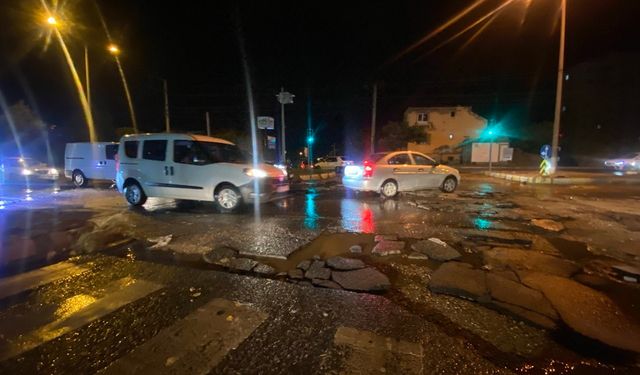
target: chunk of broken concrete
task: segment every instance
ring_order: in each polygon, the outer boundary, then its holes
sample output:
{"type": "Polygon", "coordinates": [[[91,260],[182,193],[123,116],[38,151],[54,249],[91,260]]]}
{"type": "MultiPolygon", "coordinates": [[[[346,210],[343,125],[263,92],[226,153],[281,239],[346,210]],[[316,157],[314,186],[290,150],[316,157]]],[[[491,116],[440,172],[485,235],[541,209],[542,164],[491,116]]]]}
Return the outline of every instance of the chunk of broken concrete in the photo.
{"type": "Polygon", "coordinates": [[[483,256],[484,264],[489,266],[493,269],[498,269],[525,270],[545,273],[568,277],[576,273],[580,268],[573,262],[553,256],[544,254],[533,250],[525,250],[509,248],[494,248],[490,250],[483,251],[483,256]]]}
{"type": "Polygon", "coordinates": [[[373,249],[371,253],[380,256],[385,256],[399,254],[401,253],[405,246],[405,242],[399,241],[384,240],[377,243],[373,249]]]}
{"type": "Polygon", "coordinates": [[[425,240],[419,241],[411,245],[411,248],[415,251],[422,253],[426,255],[431,259],[439,261],[447,261],[459,258],[461,255],[458,251],[447,244],[437,239],[429,239],[425,240]]]}
{"type": "Polygon", "coordinates": [[[398,235],[396,234],[377,234],[379,235],[375,235],[374,240],[377,244],[377,242],[386,241],[397,241],[398,239],[398,235]]]}
{"type": "Polygon", "coordinates": [[[436,271],[432,273],[429,287],[432,292],[453,295],[481,302],[489,302],[490,299],[487,287],[485,271],[474,269],[468,264],[457,262],[448,262],[441,265],[436,271]]]}
{"type": "Polygon", "coordinates": [[[365,263],[358,259],[346,258],[338,256],[334,256],[336,257],[331,257],[327,259],[326,264],[331,268],[337,270],[351,270],[360,269],[365,267],[365,263]]]}
{"type": "Polygon", "coordinates": [[[252,259],[246,258],[231,258],[227,264],[227,267],[237,270],[242,271],[251,271],[258,263],[258,262],[252,259]]]}
{"type": "Polygon", "coordinates": [[[295,267],[304,271],[308,270],[311,264],[311,261],[309,260],[305,260],[298,263],[299,264],[295,267]]]}
{"type": "Polygon", "coordinates": [[[362,253],[362,246],[358,245],[354,245],[350,247],[349,250],[352,253],[362,253]]]}
{"type": "Polygon", "coordinates": [[[325,288],[334,289],[342,289],[340,285],[335,282],[330,280],[318,279],[312,279],[311,281],[314,286],[317,286],[325,288]]]}
{"type": "Polygon", "coordinates": [[[368,292],[385,291],[389,289],[391,285],[389,280],[386,275],[373,268],[370,267],[357,270],[347,271],[336,271],[332,272],[331,278],[343,288],[348,290],[368,292]]]}
{"type": "Polygon", "coordinates": [[[570,279],[562,277],[539,273],[528,273],[522,279],[523,283],[530,287],[541,291],[550,302],[565,323],[570,327],[581,334],[595,339],[617,348],[633,351],[640,353],[640,323],[629,317],[606,295],[570,279]]]}
{"type": "Polygon", "coordinates": [[[276,269],[271,266],[267,265],[268,264],[259,263],[253,268],[253,272],[264,275],[273,275],[277,273],[276,269]]]}
{"type": "Polygon", "coordinates": [[[492,301],[492,305],[493,305],[500,310],[505,311],[533,324],[545,329],[552,330],[557,328],[556,322],[553,320],[545,316],[529,310],[522,308],[518,306],[505,303],[497,301],[492,301]]]}
{"type": "Polygon", "coordinates": [[[565,229],[565,226],[560,222],[548,219],[532,219],[531,222],[534,226],[550,231],[555,232],[559,232],[565,229]]]}
{"type": "Polygon", "coordinates": [[[517,282],[495,275],[491,273],[487,273],[487,286],[490,294],[493,299],[529,310],[555,320],[559,319],[558,315],[549,302],[540,291],[529,288],[517,282]]]}
{"type": "Polygon", "coordinates": [[[289,278],[294,279],[302,279],[304,278],[303,271],[299,269],[291,269],[293,270],[289,270],[288,273],[289,278]]]}
{"type": "Polygon", "coordinates": [[[311,265],[305,273],[305,278],[310,279],[329,279],[331,275],[331,270],[325,267],[325,262],[316,260],[311,263],[311,265]]]}
{"type": "Polygon", "coordinates": [[[408,259],[417,260],[427,260],[430,258],[426,255],[415,251],[408,255],[408,259]]]}
{"type": "Polygon", "coordinates": [[[221,246],[223,247],[218,247],[208,252],[203,254],[203,260],[208,263],[215,264],[226,264],[229,260],[238,256],[238,252],[234,249],[227,247],[221,246]],[[226,261],[220,261],[226,258],[226,261]]]}

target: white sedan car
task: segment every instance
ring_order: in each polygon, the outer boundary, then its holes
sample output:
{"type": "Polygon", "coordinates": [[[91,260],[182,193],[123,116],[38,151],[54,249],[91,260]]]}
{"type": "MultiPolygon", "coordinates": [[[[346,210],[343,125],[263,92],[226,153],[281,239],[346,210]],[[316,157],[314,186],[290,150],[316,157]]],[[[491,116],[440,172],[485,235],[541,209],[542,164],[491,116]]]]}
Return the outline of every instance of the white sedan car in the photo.
{"type": "Polygon", "coordinates": [[[317,168],[326,169],[336,170],[336,173],[341,173],[346,166],[353,164],[353,161],[347,160],[342,156],[331,156],[329,157],[319,158],[315,165],[313,165],[317,168]]]}
{"type": "Polygon", "coordinates": [[[21,180],[30,180],[34,179],[41,180],[57,180],[59,176],[59,171],[56,169],[51,167],[46,164],[27,157],[11,157],[0,160],[0,173],[4,180],[12,180],[16,181],[21,180]]]}
{"type": "Polygon", "coordinates": [[[442,165],[425,155],[417,152],[407,151],[398,151],[389,153],[377,153],[372,155],[361,165],[346,166],[343,178],[343,184],[346,188],[358,191],[372,191],[377,192],[388,198],[393,197],[399,192],[432,189],[438,188],[447,193],[454,192],[460,181],[460,175],[457,169],[442,165]]]}
{"type": "Polygon", "coordinates": [[[640,152],[636,152],[628,154],[619,157],[621,158],[606,160],[604,163],[606,168],[612,168],[616,170],[621,170],[640,169],[640,152]]]}

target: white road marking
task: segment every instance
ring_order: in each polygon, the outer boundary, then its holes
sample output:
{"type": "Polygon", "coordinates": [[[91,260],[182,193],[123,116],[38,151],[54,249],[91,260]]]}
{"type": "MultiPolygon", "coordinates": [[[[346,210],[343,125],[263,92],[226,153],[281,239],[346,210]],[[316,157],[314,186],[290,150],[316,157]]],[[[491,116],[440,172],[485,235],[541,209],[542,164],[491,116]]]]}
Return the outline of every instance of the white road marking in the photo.
{"type": "Polygon", "coordinates": [[[47,342],[103,317],[130,303],[134,302],[163,287],[162,285],[143,280],[138,280],[127,277],[114,282],[122,287],[98,300],[86,295],[78,295],[70,298],[62,305],[57,313],[58,319],[34,330],[17,336],[15,340],[0,348],[0,361],[14,357],[47,342]]]}
{"type": "Polygon", "coordinates": [[[348,346],[350,353],[341,373],[346,374],[373,374],[380,373],[423,374],[423,349],[421,344],[404,341],[389,337],[381,336],[369,331],[360,330],[349,327],[339,327],[334,337],[334,345],[348,346]]]}
{"type": "Polygon", "coordinates": [[[17,275],[0,279],[0,299],[2,299],[53,282],[59,279],[80,274],[89,270],[79,266],[71,262],[61,262],[55,264],[17,275]]]}
{"type": "Polygon", "coordinates": [[[136,348],[132,352],[109,365],[102,373],[111,374],[207,374],[220,362],[229,351],[236,348],[266,319],[268,315],[249,306],[236,303],[223,299],[214,299],[188,316],[165,329],[143,344],[136,348]]]}

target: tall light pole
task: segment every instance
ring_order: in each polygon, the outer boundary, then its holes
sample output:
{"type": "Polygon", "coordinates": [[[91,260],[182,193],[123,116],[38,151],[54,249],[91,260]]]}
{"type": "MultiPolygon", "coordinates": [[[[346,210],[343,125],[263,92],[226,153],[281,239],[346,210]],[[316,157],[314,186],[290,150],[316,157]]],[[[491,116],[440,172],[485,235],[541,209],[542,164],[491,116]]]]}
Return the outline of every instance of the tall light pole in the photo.
{"type": "Polygon", "coordinates": [[[288,92],[284,91],[284,88],[282,86],[280,93],[276,95],[277,99],[281,105],[281,133],[280,140],[281,138],[280,162],[286,165],[286,147],[285,124],[285,109],[284,111],[285,104],[292,104],[293,102],[294,95],[288,92]]]}
{"type": "Polygon", "coordinates": [[[551,175],[555,174],[557,168],[558,160],[559,134],[560,128],[560,122],[562,111],[562,98],[564,74],[564,60],[565,48],[566,26],[566,17],[567,7],[566,0],[561,0],[561,27],[560,36],[559,59],[557,77],[555,111],[553,127],[552,149],[552,153],[550,173],[551,175]]]}
{"type": "Polygon", "coordinates": [[[371,131],[371,138],[370,143],[371,141],[370,150],[370,154],[374,154],[375,152],[375,139],[376,127],[377,105],[377,83],[375,83],[373,87],[372,108],[371,131]]]}
{"type": "Polygon", "coordinates": [[[128,104],[131,120],[132,126],[134,130],[134,133],[138,133],[138,128],[135,114],[132,100],[127,81],[119,59],[121,51],[117,45],[111,43],[106,49],[114,56],[118,69],[123,85],[127,102],[128,104]]]}
{"type": "Polygon", "coordinates": [[[163,85],[164,107],[164,112],[165,126],[165,130],[168,134],[170,131],[170,117],[169,108],[168,93],[168,89],[167,80],[163,78],[163,85]]]}
{"type": "Polygon", "coordinates": [[[89,60],[88,49],[86,44],[85,43],[84,50],[84,54],[85,76],[85,86],[88,105],[90,110],[91,110],[91,98],[90,81],[89,60]]]}

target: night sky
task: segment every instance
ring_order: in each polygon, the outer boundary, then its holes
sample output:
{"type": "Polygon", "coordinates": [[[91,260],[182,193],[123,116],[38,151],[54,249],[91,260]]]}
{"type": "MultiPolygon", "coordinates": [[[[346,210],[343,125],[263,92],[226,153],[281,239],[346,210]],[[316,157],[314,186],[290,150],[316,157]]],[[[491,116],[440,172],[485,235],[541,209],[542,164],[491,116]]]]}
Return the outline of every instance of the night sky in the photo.
{"type": "MultiPolygon", "coordinates": [[[[96,8],[101,10],[113,40],[122,47],[121,60],[131,88],[140,128],[145,131],[162,131],[162,78],[168,79],[172,124],[175,130],[204,130],[204,111],[211,111],[214,129],[247,129],[248,114],[239,43],[245,41],[257,114],[279,118],[279,106],[274,97],[282,86],[296,95],[295,103],[286,107],[289,152],[298,152],[305,138],[308,99],[311,103],[313,128],[317,130],[319,153],[327,152],[334,142],[340,151],[355,153],[366,144],[370,114],[372,82],[379,82],[379,127],[389,120],[400,120],[406,106],[468,105],[485,117],[508,118],[524,123],[552,120],[558,39],[559,0],[515,0],[472,40],[482,24],[433,52],[428,52],[506,0],[488,0],[443,33],[390,64],[388,60],[475,1],[468,0],[428,1],[326,1],[166,2],[121,0],[84,1],[72,0],[58,3],[73,27],[65,38],[81,72],[83,45],[90,50],[94,112],[102,140],[112,139],[116,127],[129,126],[129,115],[114,60],[104,51],[108,41],[96,8]]],[[[2,1],[0,16],[3,32],[0,36],[0,88],[10,104],[22,99],[38,110],[45,121],[57,125],[63,141],[87,139],[77,95],[57,43],[46,44],[43,27],[35,12],[41,8],[39,1],[2,1]]],[[[614,53],[640,53],[639,32],[634,23],[640,13],[640,0],[568,0],[567,67],[614,53]]]]}

